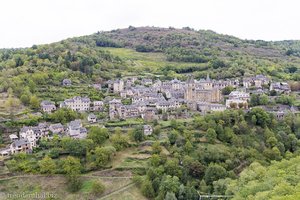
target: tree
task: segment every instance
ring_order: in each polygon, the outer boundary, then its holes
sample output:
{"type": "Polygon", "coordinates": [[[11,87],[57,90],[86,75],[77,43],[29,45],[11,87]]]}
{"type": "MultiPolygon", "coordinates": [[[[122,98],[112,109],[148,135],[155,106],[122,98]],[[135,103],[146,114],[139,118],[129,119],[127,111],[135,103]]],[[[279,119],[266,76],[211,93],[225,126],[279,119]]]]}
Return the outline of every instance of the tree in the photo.
{"type": "Polygon", "coordinates": [[[276,147],[271,148],[273,149],[268,149],[268,148],[263,151],[263,154],[270,160],[281,160],[282,158],[281,154],[278,148],[276,147]]]}
{"type": "Polygon", "coordinates": [[[95,162],[98,167],[103,167],[111,160],[113,155],[115,154],[116,150],[114,147],[98,147],[94,150],[95,158],[95,162]]]}
{"type": "Polygon", "coordinates": [[[208,168],[206,169],[204,177],[206,183],[210,185],[214,182],[212,181],[216,181],[222,178],[226,178],[225,177],[227,174],[225,169],[221,166],[217,164],[210,164],[208,168]]]}
{"type": "Polygon", "coordinates": [[[11,115],[13,115],[15,111],[19,108],[20,104],[20,101],[17,99],[12,97],[12,96],[8,96],[10,97],[5,101],[5,108],[7,108],[10,112],[11,115]]]}
{"type": "Polygon", "coordinates": [[[178,177],[174,176],[166,175],[161,182],[161,184],[159,188],[159,196],[164,197],[168,193],[166,192],[171,192],[175,194],[177,194],[178,193],[180,184],[179,179],[178,177]]]}
{"type": "Polygon", "coordinates": [[[79,159],[76,158],[71,156],[69,156],[63,160],[63,168],[64,172],[68,175],[74,174],[77,175],[81,173],[81,170],[82,166],[79,160],[79,159]]]}
{"type": "Polygon", "coordinates": [[[165,195],[165,200],[177,200],[177,199],[174,193],[172,192],[167,192],[166,197],[165,195]]]}
{"type": "Polygon", "coordinates": [[[168,137],[171,145],[174,145],[176,141],[178,136],[178,132],[174,130],[172,131],[170,131],[172,132],[168,134],[168,137]]]}
{"type": "Polygon", "coordinates": [[[129,146],[128,139],[126,136],[119,134],[121,133],[116,133],[118,134],[114,134],[111,138],[111,141],[116,150],[119,151],[123,149],[128,147],[129,146]]]}
{"type": "Polygon", "coordinates": [[[187,140],[184,147],[185,153],[186,151],[188,155],[193,149],[193,146],[189,140],[187,140]]]}
{"type": "Polygon", "coordinates": [[[30,101],[30,96],[27,94],[22,94],[20,98],[21,102],[25,105],[29,105],[30,101]]]}
{"type": "Polygon", "coordinates": [[[150,198],[154,198],[155,196],[155,192],[152,185],[151,181],[150,181],[147,179],[143,181],[141,188],[142,193],[145,197],[150,198]]]}
{"type": "Polygon", "coordinates": [[[270,124],[271,123],[271,119],[269,114],[264,110],[261,108],[253,108],[247,115],[246,117],[250,119],[251,119],[251,120],[254,125],[258,125],[262,127],[264,127],[270,124]],[[254,116],[256,117],[253,117],[254,116]]]}
{"type": "Polygon", "coordinates": [[[160,141],[155,141],[152,145],[152,154],[160,154],[162,150],[162,148],[159,142],[160,141]]]}
{"type": "Polygon", "coordinates": [[[68,188],[71,192],[75,192],[79,190],[81,188],[82,182],[78,175],[81,173],[81,169],[82,167],[80,162],[79,159],[75,158],[71,156],[69,156],[63,160],[63,169],[66,174],[66,175],[68,182],[68,188]]]}
{"type": "Polygon", "coordinates": [[[133,130],[133,137],[134,141],[139,142],[143,141],[144,139],[144,135],[143,131],[142,126],[140,126],[136,128],[133,130]]]}
{"type": "Polygon", "coordinates": [[[98,181],[94,181],[92,184],[92,193],[95,195],[100,195],[104,193],[105,189],[105,187],[102,182],[101,182],[97,180],[98,181]]]}
{"type": "Polygon", "coordinates": [[[190,186],[187,186],[186,189],[186,199],[194,200],[198,200],[199,198],[199,196],[197,191],[194,187],[190,186]]]}
{"type": "Polygon", "coordinates": [[[55,161],[51,160],[53,159],[48,156],[46,156],[40,161],[39,162],[40,172],[44,174],[54,174],[56,169],[56,165],[55,161]]]}
{"type": "Polygon", "coordinates": [[[72,110],[68,108],[61,108],[59,109],[50,115],[50,119],[54,122],[58,123],[58,122],[62,123],[66,123],[73,120],[80,118],[80,114],[79,114],[72,110]]]}
{"type": "Polygon", "coordinates": [[[172,119],[170,123],[171,128],[176,129],[178,124],[177,125],[177,121],[174,119],[172,119]]]}
{"type": "Polygon", "coordinates": [[[159,155],[158,154],[154,154],[150,157],[149,161],[151,166],[158,167],[160,165],[161,161],[161,159],[159,155]]]}
{"type": "Polygon", "coordinates": [[[63,149],[71,155],[76,156],[85,156],[87,151],[91,148],[93,147],[93,141],[89,139],[82,139],[80,140],[68,137],[63,137],[61,141],[61,145],[63,149]]]}
{"type": "Polygon", "coordinates": [[[30,101],[30,107],[33,109],[38,109],[40,105],[40,102],[38,98],[34,95],[35,96],[31,96],[30,101]]]}
{"type": "Polygon", "coordinates": [[[205,194],[209,193],[210,189],[210,186],[207,185],[204,179],[203,178],[200,182],[199,188],[200,192],[200,193],[204,193],[205,194]]]}
{"type": "Polygon", "coordinates": [[[206,137],[208,142],[210,143],[214,143],[217,137],[217,135],[214,129],[210,128],[207,130],[206,137]]]}
{"type": "Polygon", "coordinates": [[[178,164],[179,163],[178,159],[175,158],[173,159],[166,160],[168,161],[166,162],[164,168],[165,166],[165,170],[167,174],[174,176],[181,177],[182,173],[181,169],[178,164]]]}
{"type": "Polygon", "coordinates": [[[179,200],[185,200],[186,198],[186,190],[184,185],[182,183],[179,188],[178,199],[179,200]]]}
{"type": "Polygon", "coordinates": [[[94,143],[98,145],[100,145],[104,143],[107,139],[109,137],[108,132],[109,131],[105,128],[101,128],[94,126],[90,128],[88,136],[89,139],[93,140],[94,143]]]}
{"type": "Polygon", "coordinates": [[[222,89],[222,94],[224,95],[228,95],[235,89],[231,86],[227,86],[222,89]]]}
{"type": "Polygon", "coordinates": [[[70,192],[75,192],[79,191],[82,185],[82,181],[77,174],[70,174],[68,175],[67,176],[67,185],[70,192]]]}
{"type": "Polygon", "coordinates": [[[232,102],[230,104],[230,108],[236,109],[238,105],[236,104],[238,103],[232,102]]]}
{"type": "Polygon", "coordinates": [[[205,171],[205,167],[198,161],[197,160],[193,160],[192,163],[191,161],[187,167],[189,171],[189,174],[194,177],[197,178],[199,178],[203,176],[205,171]]]}

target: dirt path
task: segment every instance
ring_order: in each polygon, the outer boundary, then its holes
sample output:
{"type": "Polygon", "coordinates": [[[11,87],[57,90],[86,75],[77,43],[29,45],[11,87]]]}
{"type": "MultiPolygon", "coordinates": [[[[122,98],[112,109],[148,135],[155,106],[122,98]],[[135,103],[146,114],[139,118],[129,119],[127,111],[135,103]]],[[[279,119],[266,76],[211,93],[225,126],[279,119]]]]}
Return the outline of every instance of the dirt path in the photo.
{"type": "Polygon", "coordinates": [[[135,183],[130,183],[128,184],[123,187],[109,193],[104,196],[99,198],[98,200],[103,200],[113,195],[126,190],[131,187],[135,185],[135,183]]]}

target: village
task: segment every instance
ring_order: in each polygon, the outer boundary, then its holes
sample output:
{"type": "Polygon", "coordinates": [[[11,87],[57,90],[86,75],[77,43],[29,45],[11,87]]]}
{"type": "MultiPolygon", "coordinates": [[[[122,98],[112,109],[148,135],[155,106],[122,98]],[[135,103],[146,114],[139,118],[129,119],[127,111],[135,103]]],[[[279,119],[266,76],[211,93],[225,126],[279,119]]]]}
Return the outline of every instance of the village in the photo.
{"type": "MultiPolygon", "coordinates": [[[[67,108],[77,112],[86,113],[87,117],[86,121],[90,124],[96,124],[105,121],[114,121],[140,118],[144,120],[143,133],[147,136],[152,134],[153,129],[150,122],[157,120],[165,120],[185,118],[189,118],[194,114],[199,114],[204,115],[208,113],[224,111],[228,109],[241,109],[246,112],[251,109],[250,103],[251,95],[266,95],[270,100],[273,98],[282,94],[290,95],[292,91],[288,83],[284,82],[275,82],[263,75],[258,75],[241,79],[219,80],[211,79],[208,73],[205,79],[196,80],[193,76],[188,76],[186,81],[175,79],[168,81],[154,80],[147,78],[140,79],[136,77],[131,77],[115,80],[109,80],[102,85],[97,83],[90,86],[98,90],[105,90],[108,95],[101,101],[93,101],[88,97],[75,96],[62,102],[52,102],[46,99],[41,102],[41,111],[44,113],[51,113],[61,108],[67,108]],[[97,119],[97,113],[105,113],[105,119],[97,119]]],[[[81,119],[77,119],[64,125],[60,123],[50,124],[45,122],[40,123],[36,126],[25,126],[21,128],[18,134],[12,134],[8,136],[12,143],[0,151],[0,155],[7,156],[20,152],[31,153],[41,138],[47,138],[51,139],[55,134],[61,137],[66,136],[77,139],[87,138],[88,130],[84,127],[81,119]]],[[[275,105],[264,105],[258,106],[271,113],[279,120],[289,113],[299,114],[298,108],[291,105],[273,104],[275,105]]],[[[72,85],[71,79],[64,79],[62,82],[62,87],[68,87],[72,85]]]]}

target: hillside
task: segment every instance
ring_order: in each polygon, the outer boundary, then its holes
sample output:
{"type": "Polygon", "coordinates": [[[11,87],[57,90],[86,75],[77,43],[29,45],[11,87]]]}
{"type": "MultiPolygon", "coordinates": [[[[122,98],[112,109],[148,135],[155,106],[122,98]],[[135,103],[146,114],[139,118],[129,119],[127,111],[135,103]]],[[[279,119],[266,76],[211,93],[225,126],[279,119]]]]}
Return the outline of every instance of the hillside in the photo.
{"type": "MultiPolygon", "coordinates": [[[[54,199],[162,199],[194,200],[211,195],[230,195],[237,199],[256,197],[262,199],[285,195],[279,187],[287,188],[296,197],[300,179],[287,176],[271,178],[278,170],[280,175],[283,168],[299,161],[300,149],[300,81],[300,41],[283,41],[273,42],[242,40],[235,37],[202,30],[146,27],[130,27],[65,40],[47,45],[34,45],[27,49],[0,49],[0,198],[10,194],[26,194],[29,200],[33,193],[55,193],[54,199]],[[252,187],[253,181],[262,188],[252,187]],[[282,180],[288,183],[279,184],[282,180]]],[[[285,172],[294,173],[295,164],[285,172]]]]}
{"type": "Polygon", "coordinates": [[[290,79],[299,80],[299,76],[296,72],[299,67],[300,59],[298,54],[299,48],[299,41],[293,41],[271,42],[242,40],[231,36],[218,34],[211,31],[196,31],[189,28],[180,29],[168,28],[142,27],[138,28],[132,27],[128,27],[130,28],[114,30],[107,32],[99,32],[91,35],[68,39],[63,41],[46,45],[32,46],[31,48],[19,49],[4,49],[0,50],[0,68],[2,72],[2,77],[7,77],[20,74],[20,67],[30,73],[47,69],[58,71],[79,71],[90,76],[96,76],[105,79],[111,78],[120,74],[138,70],[152,72],[158,72],[159,74],[174,73],[180,76],[180,74],[194,72],[196,77],[204,77],[208,71],[212,72],[212,78],[227,78],[251,75],[257,73],[263,73],[281,79],[290,79]],[[142,56],[151,59],[152,63],[138,65],[133,61],[146,59],[140,57],[134,52],[144,52],[142,56]],[[133,49],[133,53],[132,58],[124,57],[122,51],[128,51],[125,49],[133,49]],[[163,64],[159,65],[159,70],[155,69],[156,63],[163,61],[163,64]],[[113,50],[102,47],[113,47],[113,50]]]}
{"type": "Polygon", "coordinates": [[[288,160],[283,160],[279,162],[272,162],[271,166],[265,167],[257,163],[253,163],[246,169],[242,172],[238,180],[230,181],[228,179],[223,181],[227,184],[227,194],[235,194],[233,199],[237,200],[248,199],[267,199],[286,200],[299,199],[300,197],[299,186],[300,188],[299,179],[299,168],[298,164],[300,160],[299,161],[299,157],[292,158],[288,160]]]}

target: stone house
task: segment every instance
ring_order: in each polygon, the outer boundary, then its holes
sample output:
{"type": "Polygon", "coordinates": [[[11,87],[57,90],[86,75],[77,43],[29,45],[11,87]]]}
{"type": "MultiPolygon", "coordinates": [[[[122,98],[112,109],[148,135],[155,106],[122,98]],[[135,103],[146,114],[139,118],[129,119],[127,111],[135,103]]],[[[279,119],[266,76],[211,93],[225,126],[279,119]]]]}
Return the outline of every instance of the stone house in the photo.
{"type": "Polygon", "coordinates": [[[143,128],[143,132],[145,136],[147,136],[152,135],[153,131],[152,127],[149,125],[144,125],[143,128]]]}
{"type": "Polygon", "coordinates": [[[153,84],[153,83],[152,79],[150,79],[144,78],[146,79],[142,79],[141,83],[144,85],[148,86],[153,84]]]}
{"type": "Polygon", "coordinates": [[[17,135],[15,134],[10,134],[9,137],[11,142],[13,142],[19,139],[17,135]]]}
{"type": "Polygon", "coordinates": [[[237,99],[249,101],[250,99],[250,94],[245,92],[239,91],[233,91],[229,94],[228,98],[229,96],[229,99],[237,99]]]}
{"type": "Polygon", "coordinates": [[[76,96],[70,99],[67,99],[59,105],[62,109],[64,107],[72,109],[74,111],[86,111],[90,110],[90,106],[91,102],[89,98],[87,97],[82,97],[76,96]]]}
{"type": "Polygon", "coordinates": [[[97,119],[96,114],[95,116],[92,112],[90,115],[89,113],[87,120],[89,121],[87,122],[93,123],[97,122],[97,119]]]}
{"type": "Polygon", "coordinates": [[[274,90],[278,93],[284,93],[289,94],[291,91],[291,89],[288,83],[284,82],[273,82],[275,83],[271,83],[270,86],[270,91],[274,90]]]}
{"type": "Polygon", "coordinates": [[[150,121],[156,119],[157,119],[156,113],[156,109],[154,108],[148,107],[141,115],[142,119],[147,120],[145,121],[150,121]]]}
{"type": "Polygon", "coordinates": [[[258,88],[262,88],[263,85],[268,85],[270,83],[270,79],[267,77],[261,74],[257,75],[253,77],[247,77],[243,78],[243,85],[245,88],[254,87],[258,88]]]}
{"type": "Polygon", "coordinates": [[[49,101],[45,100],[43,101],[42,101],[40,105],[41,107],[41,109],[43,112],[50,113],[56,110],[56,108],[55,104],[49,101]]]}
{"type": "Polygon", "coordinates": [[[11,154],[13,154],[21,152],[30,153],[32,152],[32,147],[34,147],[30,144],[33,144],[26,138],[22,138],[24,139],[17,140],[13,142],[10,146],[10,150],[11,154]]]}
{"type": "Polygon", "coordinates": [[[75,121],[71,121],[68,125],[68,135],[73,138],[79,139],[83,139],[86,138],[87,134],[87,129],[83,127],[82,128],[81,120],[73,120],[75,121]]]}
{"type": "Polygon", "coordinates": [[[31,147],[36,147],[36,143],[38,139],[41,134],[41,132],[38,128],[34,127],[35,128],[31,127],[23,127],[20,131],[20,139],[27,139],[30,143],[31,147]]]}
{"type": "Polygon", "coordinates": [[[226,106],[222,104],[216,104],[204,102],[198,102],[197,105],[197,110],[204,114],[205,114],[209,112],[215,112],[222,111],[226,110],[226,106]]]}
{"type": "Polygon", "coordinates": [[[72,81],[69,79],[65,79],[62,81],[62,85],[65,86],[71,86],[72,85],[72,81]]]}
{"type": "Polygon", "coordinates": [[[93,101],[93,110],[95,111],[99,111],[103,110],[104,106],[104,105],[103,101],[93,101]]]}
{"type": "Polygon", "coordinates": [[[60,123],[56,123],[58,124],[51,124],[49,127],[49,131],[50,131],[55,134],[59,134],[64,132],[64,126],[60,123]]]}

